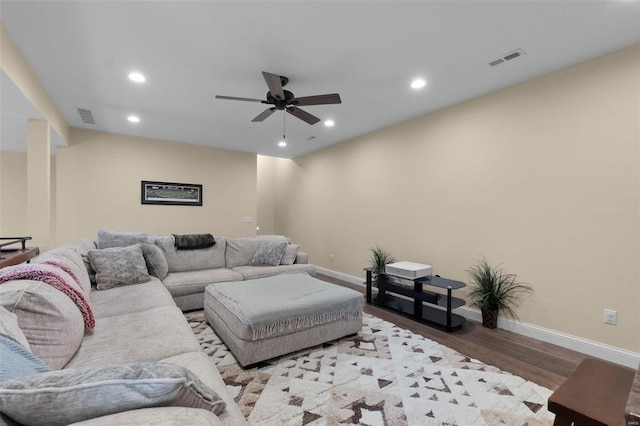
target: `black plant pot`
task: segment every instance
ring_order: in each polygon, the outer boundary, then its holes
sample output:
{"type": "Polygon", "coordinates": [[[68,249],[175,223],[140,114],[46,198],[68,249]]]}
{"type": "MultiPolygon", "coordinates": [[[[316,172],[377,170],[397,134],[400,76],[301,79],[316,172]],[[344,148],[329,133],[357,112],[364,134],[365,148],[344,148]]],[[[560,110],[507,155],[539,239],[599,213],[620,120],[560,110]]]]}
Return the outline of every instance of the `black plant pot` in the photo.
{"type": "Polygon", "coordinates": [[[484,327],[491,329],[497,328],[498,314],[498,309],[481,309],[482,315],[482,323],[484,327]]]}

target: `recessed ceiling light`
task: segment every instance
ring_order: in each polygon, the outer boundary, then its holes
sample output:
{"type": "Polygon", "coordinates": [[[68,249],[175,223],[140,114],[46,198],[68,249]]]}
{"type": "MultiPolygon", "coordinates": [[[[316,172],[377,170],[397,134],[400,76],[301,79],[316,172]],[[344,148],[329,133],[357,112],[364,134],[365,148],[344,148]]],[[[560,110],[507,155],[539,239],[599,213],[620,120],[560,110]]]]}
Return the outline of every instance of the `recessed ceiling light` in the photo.
{"type": "Polygon", "coordinates": [[[140,118],[134,115],[131,115],[127,118],[129,122],[134,123],[138,123],[140,122],[140,118]]]}
{"type": "Polygon", "coordinates": [[[419,78],[412,81],[411,86],[414,89],[418,89],[422,88],[426,85],[426,81],[423,79],[422,79],[419,78]]]}
{"type": "Polygon", "coordinates": [[[138,72],[131,72],[128,76],[130,80],[134,81],[135,82],[141,83],[146,81],[146,79],[144,75],[138,72]]]}
{"type": "Polygon", "coordinates": [[[325,120],[324,125],[327,127],[331,127],[335,125],[334,121],[329,119],[330,120],[325,120]]]}
{"type": "Polygon", "coordinates": [[[278,146],[282,147],[286,147],[287,145],[287,143],[283,140],[284,141],[280,141],[278,144],[278,146]]]}

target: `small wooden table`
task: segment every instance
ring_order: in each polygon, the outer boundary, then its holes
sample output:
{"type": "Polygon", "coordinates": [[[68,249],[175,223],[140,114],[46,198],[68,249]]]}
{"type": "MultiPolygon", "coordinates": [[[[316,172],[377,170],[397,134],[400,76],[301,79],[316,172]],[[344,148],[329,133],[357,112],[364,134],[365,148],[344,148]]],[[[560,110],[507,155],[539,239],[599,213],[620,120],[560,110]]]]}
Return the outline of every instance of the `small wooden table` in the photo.
{"type": "Polygon", "coordinates": [[[0,251],[0,269],[9,266],[16,265],[21,263],[26,262],[35,257],[39,254],[39,247],[28,247],[24,249],[10,250],[4,250],[0,251]]]}
{"type": "Polygon", "coordinates": [[[28,262],[39,254],[39,247],[27,248],[25,243],[33,238],[29,236],[24,236],[22,237],[0,237],[0,269],[5,267],[19,264],[24,262],[28,262]],[[16,244],[20,244],[20,248],[8,247],[16,244]]]}
{"type": "Polygon", "coordinates": [[[584,426],[621,426],[625,424],[625,408],[635,374],[635,370],[607,362],[594,359],[585,359],[568,379],[551,396],[548,401],[548,410],[556,414],[555,426],[570,426],[573,421],[575,425],[584,426]]]}

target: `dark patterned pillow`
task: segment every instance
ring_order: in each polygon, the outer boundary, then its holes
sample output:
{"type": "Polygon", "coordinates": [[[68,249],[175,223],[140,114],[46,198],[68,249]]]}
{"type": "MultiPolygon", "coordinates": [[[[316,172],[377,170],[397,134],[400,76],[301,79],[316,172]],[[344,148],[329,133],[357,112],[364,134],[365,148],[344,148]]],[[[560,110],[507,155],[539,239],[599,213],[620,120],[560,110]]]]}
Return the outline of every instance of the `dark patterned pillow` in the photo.
{"type": "Polygon", "coordinates": [[[215,238],[210,234],[187,234],[183,235],[173,234],[176,249],[181,250],[189,250],[204,249],[212,247],[216,244],[215,238]]]}
{"type": "Polygon", "coordinates": [[[288,245],[287,241],[277,240],[266,240],[261,243],[249,264],[251,266],[275,266],[279,265],[288,245]]]}
{"type": "Polygon", "coordinates": [[[65,425],[115,413],[141,408],[161,406],[181,406],[205,409],[219,415],[225,408],[225,402],[212,390],[187,369],[181,366],[169,363],[157,362],[58,370],[10,380],[0,384],[0,411],[24,425],[40,425],[45,418],[47,426],[65,425]]]}
{"type": "Polygon", "coordinates": [[[140,244],[127,247],[117,247],[100,250],[90,250],[88,254],[93,268],[96,272],[96,285],[99,290],[109,289],[118,286],[141,283],[150,281],[150,278],[140,244]]]}

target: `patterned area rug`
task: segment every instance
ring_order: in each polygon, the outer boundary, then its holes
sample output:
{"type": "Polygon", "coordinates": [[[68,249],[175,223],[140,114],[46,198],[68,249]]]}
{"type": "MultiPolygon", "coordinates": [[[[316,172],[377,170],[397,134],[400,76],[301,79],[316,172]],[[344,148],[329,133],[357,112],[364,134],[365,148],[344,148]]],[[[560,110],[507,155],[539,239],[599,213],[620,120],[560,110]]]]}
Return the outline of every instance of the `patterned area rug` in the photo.
{"type": "Polygon", "coordinates": [[[208,325],[201,311],[185,314],[200,343],[201,347],[215,362],[231,394],[249,422],[256,425],[332,425],[347,424],[382,425],[552,425],[554,416],[546,410],[546,401],[551,394],[550,390],[485,364],[374,316],[364,314],[362,331],[358,334],[271,360],[249,370],[241,369],[232,354],[208,325]]]}

